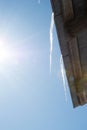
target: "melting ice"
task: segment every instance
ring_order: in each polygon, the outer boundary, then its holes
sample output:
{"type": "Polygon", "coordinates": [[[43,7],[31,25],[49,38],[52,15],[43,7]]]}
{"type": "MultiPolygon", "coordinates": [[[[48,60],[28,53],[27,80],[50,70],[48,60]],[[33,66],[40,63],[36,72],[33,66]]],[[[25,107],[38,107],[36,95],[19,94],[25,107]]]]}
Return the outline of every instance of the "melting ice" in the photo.
{"type": "Polygon", "coordinates": [[[38,4],[40,4],[40,0],[38,0],[38,4]]]}
{"type": "Polygon", "coordinates": [[[67,90],[66,86],[66,82],[65,73],[63,61],[62,55],[61,54],[60,61],[60,65],[62,77],[64,90],[65,95],[65,99],[67,103],[67,91],[65,90],[67,90]]]}
{"type": "Polygon", "coordinates": [[[53,44],[53,33],[54,21],[54,14],[53,12],[51,18],[50,31],[50,71],[51,73],[52,60],[52,56],[53,44]]]}
{"type": "MultiPolygon", "coordinates": [[[[51,73],[52,62],[52,58],[53,44],[53,34],[54,20],[54,13],[52,13],[51,18],[50,31],[50,71],[51,73]]],[[[67,91],[65,90],[67,90],[66,86],[66,82],[65,73],[63,61],[62,55],[61,54],[60,60],[60,64],[62,77],[64,89],[65,97],[66,102],[67,100],[67,91]]]]}

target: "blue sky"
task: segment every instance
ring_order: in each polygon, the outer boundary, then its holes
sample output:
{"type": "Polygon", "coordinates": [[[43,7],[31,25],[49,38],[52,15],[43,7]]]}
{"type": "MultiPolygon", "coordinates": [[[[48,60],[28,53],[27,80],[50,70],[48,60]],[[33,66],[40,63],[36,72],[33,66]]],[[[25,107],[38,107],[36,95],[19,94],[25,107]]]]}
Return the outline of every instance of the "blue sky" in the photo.
{"type": "MultiPolygon", "coordinates": [[[[49,0],[40,0],[42,1],[34,0],[14,0],[16,1],[8,0],[0,0],[0,58],[0,130],[81,130],[87,129],[86,121],[87,117],[86,118],[87,110],[87,105],[73,109],[72,103],[69,91],[69,88],[67,91],[67,103],[65,100],[64,90],[61,72],[60,67],[60,57],[61,55],[57,38],[55,27],[54,26],[53,34],[54,38],[53,42],[52,65],[52,70],[50,74],[50,41],[49,34],[51,18],[51,14],[52,12],[50,2],[49,0]]],[[[68,87],[67,82],[65,87],[68,87]]]]}

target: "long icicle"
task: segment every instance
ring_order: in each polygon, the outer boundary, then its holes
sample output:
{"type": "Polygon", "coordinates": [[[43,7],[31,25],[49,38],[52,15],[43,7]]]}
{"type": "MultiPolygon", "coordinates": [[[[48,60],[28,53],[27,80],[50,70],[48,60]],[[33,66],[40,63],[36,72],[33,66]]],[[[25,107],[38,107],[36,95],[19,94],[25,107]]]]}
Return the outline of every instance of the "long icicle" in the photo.
{"type": "Polygon", "coordinates": [[[38,4],[40,4],[40,2],[42,1],[38,0],[38,4]]]}
{"type": "Polygon", "coordinates": [[[66,103],[67,101],[67,91],[66,84],[65,73],[63,61],[62,55],[61,54],[60,61],[60,65],[62,77],[64,90],[65,98],[66,103]]]}
{"type": "Polygon", "coordinates": [[[51,18],[50,31],[50,71],[51,73],[52,61],[52,57],[53,45],[53,33],[54,21],[54,14],[53,12],[51,18]]]}

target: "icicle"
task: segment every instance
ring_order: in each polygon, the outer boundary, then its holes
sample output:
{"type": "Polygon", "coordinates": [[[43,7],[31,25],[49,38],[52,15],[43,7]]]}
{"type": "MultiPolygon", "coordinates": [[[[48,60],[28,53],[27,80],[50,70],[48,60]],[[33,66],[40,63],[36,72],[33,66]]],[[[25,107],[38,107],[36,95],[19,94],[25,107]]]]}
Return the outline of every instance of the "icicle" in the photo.
{"type": "Polygon", "coordinates": [[[53,44],[53,33],[54,21],[54,13],[52,13],[51,19],[50,32],[50,71],[51,73],[52,60],[52,56],[53,44]]]}
{"type": "Polygon", "coordinates": [[[62,55],[61,54],[60,61],[60,65],[62,77],[64,90],[65,98],[66,103],[67,101],[67,91],[66,84],[65,73],[63,61],[62,55]]]}
{"type": "Polygon", "coordinates": [[[40,2],[42,1],[38,0],[38,4],[40,4],[40,2]]]}

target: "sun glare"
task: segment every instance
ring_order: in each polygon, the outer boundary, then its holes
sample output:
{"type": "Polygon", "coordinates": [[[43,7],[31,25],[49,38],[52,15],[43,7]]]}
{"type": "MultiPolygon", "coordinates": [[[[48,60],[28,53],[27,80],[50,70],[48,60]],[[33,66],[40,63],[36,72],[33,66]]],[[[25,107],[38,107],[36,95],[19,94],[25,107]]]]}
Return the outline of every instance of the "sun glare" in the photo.
{"type": "Polygon", "coordinates": [[[6,63],[11,57],[10,50],[6,50],[5,48],[0,48],[0,62],[2,63],[6,63]]]}
{"type": "Polygon", "coordinates": [[[15,65],[19,65],[20,63],[24,63],[24,61],[28,55],[27,48],[26,50],[24,46],[18,46],[17,44],[13,44],[11,43],[5,38],[1,39],[0,37],[0,67],[1,65],[5,67],[7,66],[5,65],[12,65],[10,64],[15,65]]]}
{"type": "Polygon", "coordinates": [[[1,64],[4,65],[11,63],[12,63],[17,60],[18,60],[18,56],[19,58],[17,51],[13,48],[15,47],[10,46],[10,44],[7,44],[9,43],[3,40],[0,40],[0,66],[1,64]]]}
{"type": "Polygon", "coordinates": [[[3,38],[2,40],[0,37],[0,63],[5,64],[10,61],[8,60],[11,60],[11,55],[12,57],[11,51],[9,47],[7,41],[6,43],[6,39],[3,38]]]}

